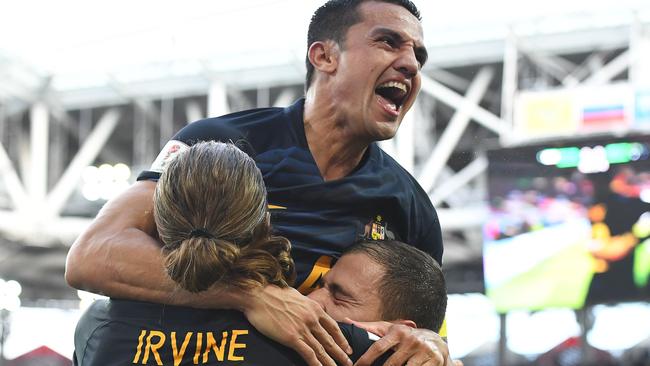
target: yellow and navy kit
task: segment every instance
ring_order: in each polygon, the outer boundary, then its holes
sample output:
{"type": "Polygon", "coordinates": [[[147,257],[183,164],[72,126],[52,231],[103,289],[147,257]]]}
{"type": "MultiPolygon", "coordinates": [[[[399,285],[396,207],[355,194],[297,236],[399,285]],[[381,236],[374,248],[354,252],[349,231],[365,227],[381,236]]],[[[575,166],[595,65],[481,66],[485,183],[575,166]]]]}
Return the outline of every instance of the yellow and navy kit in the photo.
{"type": "MultiPolygon", "coordinates": [[[[75,351],[72,363],[77,366],[109,366],[142,365],[169,366],[212,365],[305,365],[304,361],[293,351],[267,338],[255,330],[240,312],[228,310],[205,310],[134,301],[112,299],[95,301],[80,318],[75,333],[75,351]]],[[[355,353],[350,357],[355,362],[373,343],[366,331],[347,324],[339,324],[355,353]]],[[[376,364],[381,365],[388,356],[383,356],[376,364]]]]}
{"type": "Polygon", "coordinates": [[[298,289],[303,293],[309,292],[344,249],[363,238],[378,240],[393,239],[408,243],[430,254],[440,263],[443,251],[440,227],[437,215],[427,195],[412,176],[374,143],[370,145],[358,167],[346,177],[328,182],[323,179],[309,149],[305,136],[303,120],[304,98],[286,108],[267,108],[250,110],[193,122],[178,132],[167,144],[150,169],[141,173],[138,179],[157,180],[166,163],[176,153],[199,141],[214,140],[235,143],[255,160],[263,175],[267,190],[272,223],[277,234],[287,237],[292,242],[292,255],[296,263],[298,289]]]}

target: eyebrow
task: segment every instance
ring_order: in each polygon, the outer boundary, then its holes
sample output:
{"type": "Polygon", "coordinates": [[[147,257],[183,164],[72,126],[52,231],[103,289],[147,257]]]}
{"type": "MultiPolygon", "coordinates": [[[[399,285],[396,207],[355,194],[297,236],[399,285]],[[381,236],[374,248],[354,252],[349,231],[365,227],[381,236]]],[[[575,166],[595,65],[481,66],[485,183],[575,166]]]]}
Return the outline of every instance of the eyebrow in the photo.
{"type": "MultiPolygon", "coordinates": [[[[405,39],[401,34],[394,30],[389,28],[380,27],[376,29],[372,32],[372,36],[375,37],[383,35],[391,37],[395,41],[400,44],[406,43],[405,39]]],[[[414,51],[416,58],[422,67],[425,64],[428,58],[428,52],[423,45],[415,44],[414,47],[414,51]]]]}
{"type": "Polygon", "coordinates": [[[326,285],[329,289],[329,290],[333,295],[337,293],[349,298],[354,298],[351,294],[338,284],[334,283],[330,283],[326,285]]]}

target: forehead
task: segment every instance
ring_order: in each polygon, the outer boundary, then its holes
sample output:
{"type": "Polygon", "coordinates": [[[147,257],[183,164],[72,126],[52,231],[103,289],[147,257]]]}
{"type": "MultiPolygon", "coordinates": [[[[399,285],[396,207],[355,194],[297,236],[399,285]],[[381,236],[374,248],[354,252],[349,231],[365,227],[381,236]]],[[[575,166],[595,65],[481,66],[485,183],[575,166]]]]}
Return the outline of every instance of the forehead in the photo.
{"type": "Polygon", "coordinates": [[[358,252],[344,255],[338,260],[332,269],[327,273],[330,280],[334,281],[339,285],[343,287],[352,289],[377,290],[379,282],[383,276],[384,270],[382,266],[377,263],[364,253],[358,252]]]}
{"type": "Polygon", "coordinates": [[[402,34],[405,39],[410,40],[414,40],[419,45],[423,45],[423,34],[422,27],[419,20],[405,8],[399,5],[395,4],[376,1],[368,1],[360,4],[358,9],[362,19],[360,23],[355,24],[350,30],[354,28],[363,28],[367,32],[371,32],[376,29],[381,28],[387,28],[402,34]]]}

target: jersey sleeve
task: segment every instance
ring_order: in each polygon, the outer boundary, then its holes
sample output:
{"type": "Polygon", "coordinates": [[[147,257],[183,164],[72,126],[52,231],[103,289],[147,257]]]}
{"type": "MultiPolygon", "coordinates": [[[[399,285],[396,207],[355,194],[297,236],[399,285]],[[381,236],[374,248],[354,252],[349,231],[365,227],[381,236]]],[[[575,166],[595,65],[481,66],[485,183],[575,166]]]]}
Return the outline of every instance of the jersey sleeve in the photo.
{"type": "MultiPolygon", "coordinates": [[[[350,324],[339,323],[339,327],[351,346],[353,351],[353,355],[350,355],[350,359],[354,362],[358,361],[372,345],[379,337],[362,329],[350,324]]],[[[392,351],[388,351],[381,356],[372,364],[378,366],[383,365],[393,352],[392,351]]]]}
{"type": "Polygon", "coordinates": [[[152,164],[149,169],[142,171],[136,180],[150,180],[157,181],[162,173],[166,165],[179,153],[187,149],[192,145],[201,141],[210,141],[229,142],[234,144],[239,148],[250,156],[254,157],[254,153],[253,149],[245,137],[239,130],[228,124],[228,119],[219,117],[196,121],[184,127],[166,143],[152,164]]]}
{"type": "Polygon", "coordinates": [[[443,248],[443,242],[440,224],[436,213],[435,218],[424,233],[419,239],[419,245],[417,245],[418,248],[432,256],[438,263],[438,264],[442,266],[443,248]]]}
{"type": "Polygon", "coordinates": [[[93,351],[98,348],[98,339],[100,336],[93,337],[93,334],[97,335],[97,331],[108,324],[107,313],[108,300],[97,300],[89,307],[86,310],[78,322],[74,334],[74,346],[73,365],[82,365],[85,360],[94,356],[93,351]]]}

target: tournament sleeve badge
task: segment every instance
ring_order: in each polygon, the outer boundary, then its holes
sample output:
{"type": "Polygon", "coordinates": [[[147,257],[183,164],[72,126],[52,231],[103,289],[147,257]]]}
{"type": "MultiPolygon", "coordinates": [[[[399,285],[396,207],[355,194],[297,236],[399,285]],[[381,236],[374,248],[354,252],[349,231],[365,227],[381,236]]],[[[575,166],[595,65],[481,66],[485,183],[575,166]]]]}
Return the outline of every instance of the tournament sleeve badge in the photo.
{"type": "Polygon", "coordinates": [[[169,162],[179,153],[189,148],[189,146],[181,141],[175,140],[168,141],[152,164],[150,170],[155,172],[162,173],[169,162]]]}

